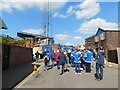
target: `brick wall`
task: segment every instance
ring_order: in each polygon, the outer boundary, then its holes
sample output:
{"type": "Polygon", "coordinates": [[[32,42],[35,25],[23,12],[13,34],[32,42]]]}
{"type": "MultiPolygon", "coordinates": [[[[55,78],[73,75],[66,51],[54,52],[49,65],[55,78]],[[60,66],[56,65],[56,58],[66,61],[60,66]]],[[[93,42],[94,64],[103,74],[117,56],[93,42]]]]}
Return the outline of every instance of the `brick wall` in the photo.
{"type": "Polygon", "coordinates": [[[26,47],[31,48],[33,47],[33,41],[26,41],[26,47]]]}
{"type": "Polygon", "coordinates": [[[52,50],[57,51],[58,49],[58,44],[53,44],[52,46],[52,50]]]}
{"type": "Polygon", "coordinates": [[[91,37],[90,37],[84,40],[86,41],[85,46],[85,47],[94,48],[95,46],[95,37],[93,36],[91,37]]]}
{"type": "Polygon", "coordinates": [[[118,36],[120,33],[120,32],[106,32],[106,35],[107,47],[108,50],[116,50],[119,46],[120,48],[120,43],[118,43],[118,41],[120,37],[120,36],[118,36]],[[118,39],[118,37],[119,37],[119,38],[118,39]]]}

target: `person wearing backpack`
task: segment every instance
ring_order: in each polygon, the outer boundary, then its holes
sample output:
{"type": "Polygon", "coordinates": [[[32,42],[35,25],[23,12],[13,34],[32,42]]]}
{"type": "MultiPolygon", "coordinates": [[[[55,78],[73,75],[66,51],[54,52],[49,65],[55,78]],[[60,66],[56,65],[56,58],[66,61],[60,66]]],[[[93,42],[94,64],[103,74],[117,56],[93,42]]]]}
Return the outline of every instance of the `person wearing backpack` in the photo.
{"type": "Polygon", "coordinates": [[[47,71],[47,69],[49,61],[49,57],[47,53],[46,53],[44,57],[44,71],[47,71]]]}
{"type": "Polygon", "coordinates": [[[60,68],[60,74],[61,76],[64,72],[65,65],[66,61],[66,57],[63,50],[62,52],[61,50],[61,54],[58,56],[60,68]]]}
{"type": "Polygon", "coordinates": [[[106,55],[106,54],[103,49],[104,48],[100,48],[100,49],[97,54],[96,57],[96,69],[95,78],[97,79],[94,79],[99,81],[103,79],[103,73],[104,63],[106,55]]]}
{"type": "Polygon", "coordinates": [[[37,51],[35,54],[36,58],[36,62],[38,62],[39,57],[40,53],[37,51]]]}

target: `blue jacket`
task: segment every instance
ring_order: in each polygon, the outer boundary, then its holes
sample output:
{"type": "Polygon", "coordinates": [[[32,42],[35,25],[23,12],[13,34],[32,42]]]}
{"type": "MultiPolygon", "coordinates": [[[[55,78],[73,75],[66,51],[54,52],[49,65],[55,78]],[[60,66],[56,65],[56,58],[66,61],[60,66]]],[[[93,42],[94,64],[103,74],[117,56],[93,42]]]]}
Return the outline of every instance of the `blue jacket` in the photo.
{"type": "Polygon", "coordinates": [[[59,62],[60,65],[65,64],[66,60],[66,55],[65,57],[64,53],[62,53],[58,56],[59,62]]]}
{"type": "Polygon", "coordinates": [[[50,60],[54,60],[55,54],[53,49],[49,54],[49,56],[50,60]]]}
{"type": "Polygon", "coordinates": [[[104,60],[106,56],[106,53],[105,52],[101,52],[101,51],[97,53],[96,61],[97,59],[96,63],[100,65],[104,65],[104,60]]]}

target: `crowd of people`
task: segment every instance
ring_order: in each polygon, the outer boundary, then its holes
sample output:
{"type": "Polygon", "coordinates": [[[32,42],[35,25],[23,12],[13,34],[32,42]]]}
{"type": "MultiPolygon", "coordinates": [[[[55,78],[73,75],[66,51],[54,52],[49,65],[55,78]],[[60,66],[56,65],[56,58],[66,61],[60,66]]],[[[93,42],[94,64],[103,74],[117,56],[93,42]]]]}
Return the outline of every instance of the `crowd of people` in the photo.
{"type": "MultiPolygon", "coordinates": [[[[53,67],[57,67],[58,70],[60,70],[60,75],[62,75],[65,71],[66,68],[69,72],[69,69],[66,67],[71,67],[75,68],[75,74],[79,74],[80,75],[83,70],[85,70],[85,74],[90,74],[91,72],[91,68],[96,66],[95,80],[98,80],[99,81],[103,79],[103,70],[105,63],[105,61],[106,53],[105,53],[103,48],[100,48],[92,49],[87,48],[83,50],[71,50],[73,51],[69,50],[67,51],[63,50],[59,50],[55,51],[53,50],[50,52],[45,53],[44,56],[44,71],[46,71],[50,68],[52,69],[53,67]],[[96,65],[95,65],[91,62],[96,62],[96,65]]],[[[36,59],[38,59],[38,55],[36,54],[37,55],[36,59]]]]}

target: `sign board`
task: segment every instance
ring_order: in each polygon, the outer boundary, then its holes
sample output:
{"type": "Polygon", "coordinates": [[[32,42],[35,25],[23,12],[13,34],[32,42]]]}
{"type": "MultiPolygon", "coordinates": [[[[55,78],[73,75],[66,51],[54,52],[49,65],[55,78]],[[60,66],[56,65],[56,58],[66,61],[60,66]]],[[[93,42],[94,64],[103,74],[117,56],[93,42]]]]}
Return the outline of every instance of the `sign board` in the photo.
{"type": "Polygon", "coordinates": [[[117,48],[117,52],[118,60],[118,64],[120,64],[120,48],[117,48]]]}

